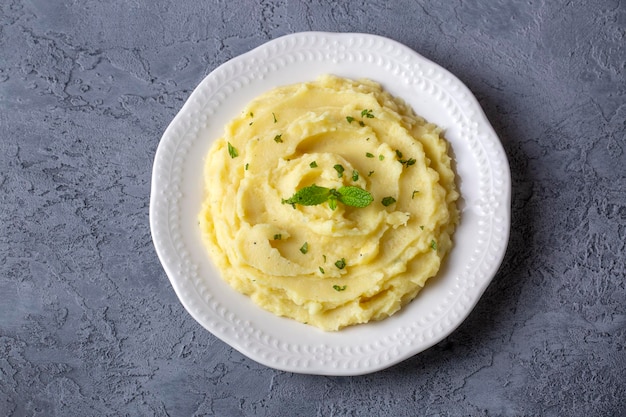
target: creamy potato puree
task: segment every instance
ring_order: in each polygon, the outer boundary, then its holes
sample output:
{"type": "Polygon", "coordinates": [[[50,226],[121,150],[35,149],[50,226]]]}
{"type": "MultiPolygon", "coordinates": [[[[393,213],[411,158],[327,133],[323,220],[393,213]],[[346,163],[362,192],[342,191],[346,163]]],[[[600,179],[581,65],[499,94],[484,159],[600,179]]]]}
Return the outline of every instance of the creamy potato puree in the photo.
{"type": "Polygon", "coordinates": [[[451,236],[458,221],[457,194],[446,143],[439,128],[417,116],[403,101],[388,94],[377,83],[367,80],[354,81],[333,76],[322,76],[315,81],[276,88],[252,101],[225,129],[224,136],[215,142],[207,156],[205,170],[206,198],[200,217],[200,226],[211,257],[228,283],[266,310],[327,330],[336,330],[349,325],[382,319],[396,312],[414,298],[429,278],[435,276],[452,245],[451,236]],[[285,203],[299,190],[314,185],[336,190],[343,186],[354,186],[369,192],[374,199],[367,207],[355,207],[338,202],[334,211],[328,202],[309,206],[285,203]]]}

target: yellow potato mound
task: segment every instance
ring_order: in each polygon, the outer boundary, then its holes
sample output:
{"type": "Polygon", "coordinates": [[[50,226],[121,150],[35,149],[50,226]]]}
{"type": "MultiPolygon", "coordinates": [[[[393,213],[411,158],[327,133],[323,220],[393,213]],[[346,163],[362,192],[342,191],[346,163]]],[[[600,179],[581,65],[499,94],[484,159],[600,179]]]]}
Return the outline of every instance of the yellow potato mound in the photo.
{"type": "Polygon", "coordinates": [[[414,299],[427,280],[437,274],[443,258],[452,248],[451,238],[459,217],[455,202],[458,198],[447,144],[438,127],[417,116],[403,101],[388,94],[376,82],[323,76],[314,81],[276,88],[255,99],[225,129],[224,136],[215,142],[206,159],[205,171],[206,197],[200,216],[200,227],[211,258],[229,284],[266,310],[327,330],[337,330],[345,326],[386,318],[414,299]],[[360,188],[371,194],[373,201],[365,207],[355,207],[338,202],[334,211],[328,201],[309,206],[286,203],[297,191],[314,185],[334,190],[347,186],[360,188]]]}

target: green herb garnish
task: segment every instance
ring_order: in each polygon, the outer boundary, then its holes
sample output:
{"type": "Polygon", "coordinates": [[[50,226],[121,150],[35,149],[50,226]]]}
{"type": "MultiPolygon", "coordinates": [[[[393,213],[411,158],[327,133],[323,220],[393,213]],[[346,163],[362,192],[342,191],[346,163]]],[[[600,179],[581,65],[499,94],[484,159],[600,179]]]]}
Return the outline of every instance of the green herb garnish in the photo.
{"type": "Polygon", "coordinates": [[[359,121],[359,125],[362,127],[366,126],[364,125],[366,124],[362,121],[359,121]]]}
{"type": "Polygon", "coordinates": [[[402,158],[403,155],[401,151],[397,150],[395,150],[395,152],[398,158],[402,158]]]}
{"type": "Polygon", "coordinates": [[[417,161],[413,158],[409,158],[408,160],[399,160],[399,162],[407,167],[415,164],[416,162],[417,161]]]}
{"type": "Polygon", "coordinates": [[[279,134],[274,137],[274,141],[278,143],[282,143],[283,142],[282,138],[282,134],[279,134]]]}
{"type": "Polygon", "coordinates": [[[302,254],[306,254],[308,251],[308,242],[305,242],[301,247],[300,249],[299,249],[302,254]]]}
{"type": "Polygon", "coordinates": [[[276,123],[277,123],[277,120],[275,115],[273,111],[272,113],[273,117],[273,122],[276,123]]]}
{"type": "Polygon", "coordinates": [[[372,113],[373,110],[369,109],[364,109],[363,111],[362,109],[361,116],[364,117],[369,118],[373,118],[375,117],[372,113]]]}
{"type": "Polygon", "coordinates": [[[360,208],[367,207],[373,200],[372,195],[367,191],[359,187],[355,186],[344,186],[339,188],[336,192],[337,199],[342,203],[348,206],[356,207],[360,208]]]}
{"type": "Polygon", "coordinates": [[[299,204],[305,206],[309,206],[321,204],[329,200],[330,193],[330,189],[313,184],[313,185],[303,188],[296,192],[291,198],[287,199],[282,199],[282,204],[299,204]]]}
{"type": "Polygon", "coordinates": [[[343,291],[348,287],[345,285],[341,286],[337,285],[333,285],[333,289],[339,292],[342,291],[343,291]]]}
{"type": "Polygon", "coordinates": [[[369,171],[368,176],[369,177],[376,171],[369,171]]]}
{"type": "Polygon", "coordinates": [[[436,251],[437,249],[437,242],[436,244],[435,240],[431,240],[431,242],[430,247],[434,250],[436,251]]]}
{"type": "Polygon", "coordinates": [[[386,197],[385,196],[382,200],[382,204],[386,207],[396,202],[396,199],[390,196],[386,197]]]}
{"type": "Polygon", "coordinates": [[[411,199],[412,199],[414,198],[415,194],[419,193],[419,190],[415,190],[412,192],[412,196],[411,199]]]}
{"type": "Polygon", "coordinates": [[[385,157],[383,156],[385,155],[380,154],[382,155],[378,155],[380,156],[378,157],[380,161],[383,161],[385,157]]]}
{"type": "Polygon", "coordinates": [[[275,240],[280,240],[282,239],[282,235],[280,234],[275,234],[273,238],[275,240]]]}
{"type": "Polygon", "coordinates": [[[244,167],[245,170],[247,171],[249,168],[249,163],[246,163],[244,167]]]}
{"type": "Polygon", "coordinates": [[[297,204],[307,206],[319,205],[327,201],[329,202],[329,206],[333,211],[337,206],[337,201],[349,206],[361,208],[366,207],[373,201],[373,197],[368,191],[356,186],[343,186],[337,189],[331,189],[313,184],[313,185],[300,189],[290,199],[282,199],[282,204],[289,204],[293,205],[297,204]]]}
{"type": "Polygon", "coordinates": [[[325,271],[324,270],[320,265],[319,270],[322,274],[325,274],[325,271]]]}
{"type": "Polygon", "coordinates": [[[309,164],[309,165],[311,168],[315,168],[318,167],[318,163],[317,165],[316,161],[314,161],[309,164]]]}
{"type": "Polygon", "coordinates": [[[372,153],[366,152],[366,157],[369,158],[373,158],[374,156],[372,153]]]}
{"type": "Polygon", "coordinates": [[[333,168],[337,171],[338,175],[338,177],[342,177],[343,176],[344,168],[342,165],[338,164],[335,164],[333,168]]]}
{"type": "Polygon", "coordinates": [[[336,261],[335,264],[335,266],[339,269],[344,269],[346,265],[346,263],[345,258],[341,258],[341,259],[336,261]]]}
{"type": "Polygon", "coordinates": [[[236,148],[232,146],[233,145],[229,142],[227,142],[227,144],[228,152],[231,158],[234,158],[238,156],[238,152],[236,148]]]}
{"type": "Polygon", "coordinates": [[[346,119],[348,123],[352,123],[354,120],[354,118],[350,116],[347,116],[346,119]]]}
{"type": "Polygon", "coordinates": [[[356,182],[356,180],[357,182],[359,178],[359,174],[358,171],[354,170],[353,169],[352,176],[352,180],[356,182]]]}

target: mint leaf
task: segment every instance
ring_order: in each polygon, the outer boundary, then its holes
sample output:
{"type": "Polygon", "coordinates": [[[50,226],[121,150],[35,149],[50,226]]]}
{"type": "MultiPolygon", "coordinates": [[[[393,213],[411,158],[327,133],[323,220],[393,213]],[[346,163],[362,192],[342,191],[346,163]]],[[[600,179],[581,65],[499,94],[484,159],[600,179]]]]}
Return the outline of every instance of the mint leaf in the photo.
{"type": "Polygon", "coordinates": [[[337,207],[337,199],[335,196],[331,196],[328,201],[329,204],[329,208],[334,211],[337,207]]]}
{"type": "Polygon", "coordinates": [[[354,186],[342,186],[337,191],[339,195],[338,200],[344,204],[349,206],[361,208],[366,207],[373,201],[373,196],[367,191],[361,188],[354,186]]]}
{"type": "Polygon", "coordinates": [[[318,205],[328,201],[329,207],[334,211],[337,207],[337,201],[349,206],[361,208],[366,207],[373,201],[373,197],[368,191],[356,186],[343,186],[338,189],[331,189],[313,184],[313,185],[300,189],[290,198],[281,200],[281,204],[291,204],[295,209],[295,204],[299,204],[305,206],[309,206],[318,205]]]}
{"type": "Polygon", "coordinates": [[[282,199],[282,204],[298,204],[302,205],[307,206],[317,205],[326,202],[331,194],[331,190],[325,187],[321,187],[314,184],[313,185],[303,188],[296,192],[291,198],[287,199],[282,199]]]}

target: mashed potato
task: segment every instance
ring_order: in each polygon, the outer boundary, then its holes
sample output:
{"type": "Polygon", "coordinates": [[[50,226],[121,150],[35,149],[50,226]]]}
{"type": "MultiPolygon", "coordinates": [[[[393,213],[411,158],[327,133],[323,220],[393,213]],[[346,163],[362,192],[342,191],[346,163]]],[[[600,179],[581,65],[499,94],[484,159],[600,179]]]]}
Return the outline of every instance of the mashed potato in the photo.
{"type": "Polygon", "coordinates": [[[356,81],[323,75],[315,81],[276,88],[252,101],[225,129],[224,136],[215,142],[206,159],[205,171],[206,197],[200,216],[200,225],[210,256],[227,282],[266,310],[327,330],[336,330],[345,326],[386,318],[415,298],[428,279],[436,275],[443,259],[452,247],[451,236],[458,221],[457,194],[447,143],[442,137],[440,129],[419,117],[402,101],[385,92],[378,83],[367,80],[356,81]],[[294,195],[322,189],[321,200],[303,206],[294,195]],[[367,198],[355,206],[339,194],[343,190],[356,191],[367,198]]]}

